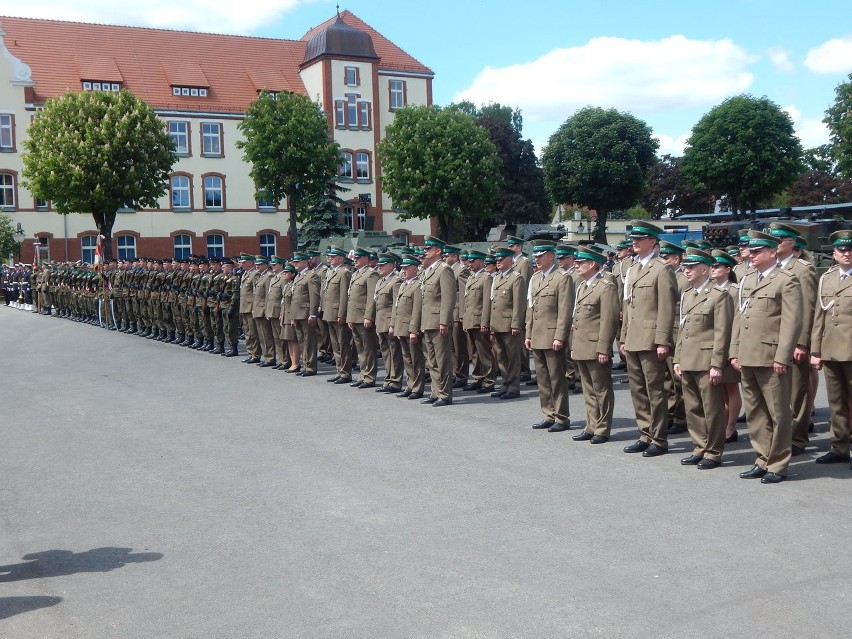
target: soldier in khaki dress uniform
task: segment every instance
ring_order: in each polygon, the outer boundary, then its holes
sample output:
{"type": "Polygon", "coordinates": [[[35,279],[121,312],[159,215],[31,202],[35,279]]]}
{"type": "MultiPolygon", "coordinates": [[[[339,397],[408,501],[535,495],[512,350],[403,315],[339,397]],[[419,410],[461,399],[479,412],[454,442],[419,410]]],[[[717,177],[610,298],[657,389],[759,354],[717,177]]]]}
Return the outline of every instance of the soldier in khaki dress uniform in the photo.
{"type": "Polygon", "coordinates": [[[273,275],[268,279],[266,297],[265,316],[269,321],[274,347],[274,357],[276,364],[272,367],[277,370],[282,369],[287,358],[284,351],[286,347],[281,335],[281,322],[283,295],[283,288],[286,281],[283,275],[283,270],[287,260],[274,254],[270,258],[270,268],[273,275]]]}
{"type": "Polygon", "coordinates": [[[461,390],[482,393],[493,392],[498,370],[492,352],[488,326],[482,322],[486,304],[490,305],[491,278],[485,268],[486,254],[472,249],[468,253],[470,274],[465,281],[462,326],[469,339],[473,381],[461,390]]]}
{"type": "Polygon", "coordinates": [[[397,291],[389,330],[389,334],[399,341],[407,380],[405,389],[398,393],[397,397],[415,400],[422,398],[425,381],[425,361],[421,342],[420,327],[423,295],[421,291],[418,277],[419,261],[412,258],[404,258],[401,263],[402,279],[397,291]]]}
{"type": "Polygon", "coordinates": [[[301,372],[299,344],[292,318],[293,283],[297,273],[296,267],[292,264],[288,264],[284,267],[283,274],[285,283],[282,289],[281,337],[284,342],[285,352],[284,368],[278,369],[290,374],[301,372]]]}
{"type": "Polygon", "coordinates": [[[727,417],[724,406],[723,370],[727,364],[733,319],[733,300],[728,292],[716,286],[709,275],[714,259],[711,254],[699,249],[688,249],[683,263],[688,286],[680,296],[678,340],[674,357],[674,373],[681,379],[688,429],[693,442],[693,453],[680,461],[682,465],[695,465],[702,470],[719,467],[724,448],[727,417]]]}
{"type": "Polygon", "coordinates": [[[547,428],[549,432],[561,432],[570,429],[569,388],[565,372],[566,359],[562,351],[567,348],[574,304],[575,291],[572,278],[561,271],[555,263],[555,246],[552,242],[538,241],[532,246],[537,269],[530,282],[529,295],[529,305],[525,319],[525,346],[534,356],[541,411],[546,418],[532,426],[536,429],[547,428]]]}
{"type": "Polygon", "coordinates": [[[420,402],[440,407],[452,404],[454,378],[451,329],[453,325],[457,291],[457,283],[451,269],[441,259],[445,242],[429,235],[424,240],[424,256],[422,262],[423,270],[420,277],[422,297],[421,320],[424,353],[431,380],[431,395],[420,402]]]}
{"type": "Polygon", "coordinates": [[[446,245],[443,251],[443,260],[452,270],[457,282],[457,292],[452,335],[454,358],[454,388],[461,389],[465,387],[469,376],[470,362],[467,335],[464,330],[462,320],[464,313],[464,293],[466,280],[470,275],[470,271],[461,260],[461,248],[456,246],[446,245]]]}
{"type": "Polygon", "coordinates": [[[848,463],[850,459],[850,404],[852,400],[852,302],[852,230],[842,230],[834,233],[829,238],[833,245],[833,256],[837,264],[820,278],[815,308],[815,317],[811,340],[811,365],[817,370],[823,370],[824,374],[830,414],[830,450],[815,460],[817,464],[848,463]]]}
{"type": "Polygon", "coordinates": [[[256,327],[252,314],[252,303],[255,281],[258,275],[255,265],[255,256],[243,253],[240,257],[239,265],[242,270],[239,301],[239,311],[245,337],[245,344],[248,355],[243,361],[244,363],[255,364],[260,362],[260,350],[256,327]]]}
{"type": "Polygon", "coordinates": [[[369,265],[371,252],[359,248],[353,250],[355,269],[349,282],[346,321],[352,333],[353,342],[358,356],[360,370],[358,378],[350,386],[361,389],[374,388],[376,383],[378,342],[374,325],[375,315],[375,287],[379,276],[369,265]]]}
{"type": "Polygon", "coordinates": [[[753,270],[742,279],[738,296],[738,312],[735,317],[730,356],[732,365],[741,372],[743,396],[751,444],[757,456],[754,466],[739,475],[745,479],[761,478],[762,483],[779,483],[785,479],[791,455],[792,436],[791,393],[791,379],[789,368],[793,361],[793,353],[802,328],[801,287],[795,275],[777,267],[777,239],[766,233],[750,231],[749,249],[753,270]]]}
{"type": "MultiPolygon", "coordinates": [[[[686,417],[680,378],[674,373],[673,360],[676,350],[675,346],[667,361],[666,389],[669,397],[668,402],[668,435],[674,435],[686,432],[686,417]]],[[[677,292],[672,341],[676,345],[678,337],[679,303],[685,290],[689,285],[684,273],[681,263],[685,249],[668,241],[661,241],[659,251],[660,255],[673,270],[677,284],[677,292]]],[[[692,243],[685,241],[684,247],[692,243]]]]}
{"type": "Polygon", "coordinates": [[[309,255],[298,253],[293,256],[292,263],[298,272],[293,281],[290,314],[290,318],[294,327],[303,363],[303,369],[295,375],[304,377],[315,376],[317,371],[317,348],[318,330],[317,325],[319,313],[321,283],[315,270],[308,269],[309,255]]]}
{"type": "Polygon", "coordinates": [[[629,385],[640,436],[635,443],[624,448],[627,453],[641,453],[645,457],[653,457],[667,453],[668,406],[665,385],[666,361],[671,351],[677,288],[675,277],[670,267],[654,253],[662,229],[645,221],[635,221],[632,226],[631,237],[636,260],[625,276],[623,308],[623,321],[620,338],[620,351],[626,359],[629,385]]]}
{"type": "Polygon", "coordinates": [[[396,271],[396,257],[388,253],[383,253],[378,256],[377,270],[379,277],[376,283],[374,295],[375,305],[375,328],[385,370],[385,377],[382,385],[375,392],[394,393],[401,393],[401,385],[404,373],[404,365],[399,340],[393,338],[390,332],[391,323],[394,306],[401,281],[396,271]]]}
{"type": "Polygon", "coordinates": [[[330,267],[322,286],[321,307],[322,319],[327,322],[337,371],[335,375],[327,379],[328,382],[339,384],[350,383],[352,366],[351,355],[351,332],[346,323],[348,296],[348,289],[351,275],[345,265],[346,252],[336,246],[330,246],[327,251],[327,257],[330,267]]]}
{"type": "MultiPolygon", "coordinates": [[[[506,245],[512,252],[512,268],[522,276],[524,280],[525,289],[528,289],[530,280],[533,274],[533,264],[523,252],[524,244],[524,240],[515,236],[507,236],[506,241],[506,245]]],[[[521,350],[518,352],[521,358],[520,365],[520,381],[529,382],[529,385],[534,385],[530,367],[530,352],[523,348],[523,341],[521,338],[521,350]]]]}
{"type": "Polygon", "coordinates": [[[261,359],[257,366],[264,367],[271,367],[276,366],[274,344],[270,322],[265,315],[265,309],[267,300],[268,282],[272,278],[272,273],[269,269],[269,260],[267,256],[256,255],[255,259],[257,275],[254,281],[251,309],[260,345],[261,359]]]}
{"type": "Polygon", "coordinates": [[[525,324],[527,303],[527,286],[523,275],[513,267],[512,252],[507,248],[498,248],[495,252],[498,270],[492,279],[490,298],[490,304],[486,305],[483,320],[489,327],[503,382],[502,387],[494,391],[491,396],[502,400],[519,398],[521,368],[523,344],[523,333],[525,324]]]}
{"type": "Polygon", "coordinates": [[[618,331],[620,304],[617,285],[600,271],[606,256],[590,247],[583,247],[576,253],[575,262],[580,282],[577,288],[571,334],[572,358],[577,366],[585,403],[586,424],[583,432],[571,438],[576,441],[588,441],[592,444],[602,444],[609,440],[612,425],[614,406],[611,348],[618,331]]]}

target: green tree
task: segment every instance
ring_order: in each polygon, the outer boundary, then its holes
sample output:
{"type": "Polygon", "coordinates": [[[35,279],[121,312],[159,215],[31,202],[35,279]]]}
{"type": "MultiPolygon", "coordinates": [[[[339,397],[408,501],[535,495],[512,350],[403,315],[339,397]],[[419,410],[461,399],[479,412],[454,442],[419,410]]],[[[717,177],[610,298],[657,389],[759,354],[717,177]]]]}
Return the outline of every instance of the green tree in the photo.
{"type": "Polygon", "coordinates": [[[852,178],[852,73],[850,73],[846,82],[842,83],[836,87],[834,104],[826,112],[826,116],[823,121],[829,128],[832,151],[832,155],[837,163],[840,174],[845,177],[852,178]]]}
{"type": "Polygon", "coordinates": [[[308,246],[316,246],[323,239],[334,236],[344,236],[351,230],[349,226],[341,221],[339,206],[344,203],[340,198],[326,196],[308,209],[303,223],[300,230],[300,241],[308,246]]]}
{"type": "Polygon", "coordinates": [[[167,192],[169,173],[176,159],[171,141],[161,120],[157,118],[150,106],[125,89],[117,93],[97,91],[69,92],[47,101],[43,111],[38,112],[28,130],[28,139],[24,141],[24,185],[36,198],[49,200],[57,214],[91,213],[100,234],[104,236],[104,256],[112,258],[112,230],[118,208],[159,207],[158,199],[167,192]]]}
{"type": "Polygon", "coordinates": [[[641,199],[647,184],[648,171],[655,164],[658,142],[652,137],[650,127],[644,122],[627,113],[595,107],[585,107],[567,119],[551,137],[542,155],[545,184],[552,200],[558,203],[575,203],[585,205],[597,211],[597,223],[594,237],[597,242],[606,242],[606,217],[610,211],[631,207],[641,199]]]}
{"type": "Polygon", "coordinates": [[[659,219],[669,212],[676,216],[689,213],[708,213],[712,211],[711,196],[709,192],[692,189],[682,171],[682,158],[676,157],[666,154],[649,170],[648,185],[641,204],[650,214],[652,219],[659,219]]]}
{"type": "Polygon", "coordinates": [[[4,260],[10,255],[18,257],[21,244],[15,241],[14,236],[15,229],[12,225],[12,221],[10,217],[4,213],[0,213],[0,261],[4,260]]]}
{"type": "Polygon", "coordinates": [[[265,91],[248,107],[245,119],[238,125],[246,139],[236,143],[244,152],[244,159],[252,165],[250,174],[257,190],[257,197],[280,203],[286,197],[290,213],[289,234],[292,249],[296,248],[298,241],[297,221],[303,218],[311,206],[319,202],[328,191],[328,185],[335,179],[340,161],[340,146],[330,138],[327,118],[320,108],[306,96],[285,92],[274,94],[265,91]]]}
{"type": "Polygon", "coordinates": [[[385,139],[378,145],[383,168],[382,189],[391,197],[401,219],[422,219],[437,218],[443,238],[454,242],[455,223],[462,218],[486,218],[499,194],[501,162],[487,132],[475,124],[473,117],[454,109],[444,109],[434,106],[412,106],[397,110],[393,123],[387,127],[385,139]]]}
{"type": "Polygon", "coordinates": [[[740,95],[728,99],[705,114],[694,127],[684,154],[682,169],[693,188],[714,192],[717,196],[728,195],[735,214],[744,206],[755,211],[759,203],[767,201],[792,183],[801,172],[802,147],[795,134],[791,117],[768,98],[755,98],[749,95],[740,95]]]}

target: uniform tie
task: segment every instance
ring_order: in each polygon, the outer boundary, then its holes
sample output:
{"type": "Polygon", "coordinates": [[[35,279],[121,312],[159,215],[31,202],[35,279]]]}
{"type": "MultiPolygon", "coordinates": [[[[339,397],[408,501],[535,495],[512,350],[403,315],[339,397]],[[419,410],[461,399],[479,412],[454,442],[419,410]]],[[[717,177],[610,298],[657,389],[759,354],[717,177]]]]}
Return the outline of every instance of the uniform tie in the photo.
{"type": "Polygon", "coordinates": [[[841,274],[839,279],[840,279],[841,282],[845,280],[848,275],[847,273],[842,273],[844,274],[841,274]]]}

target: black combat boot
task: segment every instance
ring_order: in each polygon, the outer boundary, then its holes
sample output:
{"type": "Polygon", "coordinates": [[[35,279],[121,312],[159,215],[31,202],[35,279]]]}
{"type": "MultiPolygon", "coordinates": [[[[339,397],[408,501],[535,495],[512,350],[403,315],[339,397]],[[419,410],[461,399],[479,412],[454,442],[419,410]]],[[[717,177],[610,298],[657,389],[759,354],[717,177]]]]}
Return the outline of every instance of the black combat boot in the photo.
{"type": "Polygon", "coordinates": [[[194,338],[192,334],[186,332],[184,340],[181,342],[180,346],[186,347],[190,345],[190,344],[194,342],[194,338]]]}
{"type": "Polygon", "coordinates": [[[220,342],[217,342],[215,347],[212,351],[213,354],[223,354],[224,352],[224,341],[220,342]]]}

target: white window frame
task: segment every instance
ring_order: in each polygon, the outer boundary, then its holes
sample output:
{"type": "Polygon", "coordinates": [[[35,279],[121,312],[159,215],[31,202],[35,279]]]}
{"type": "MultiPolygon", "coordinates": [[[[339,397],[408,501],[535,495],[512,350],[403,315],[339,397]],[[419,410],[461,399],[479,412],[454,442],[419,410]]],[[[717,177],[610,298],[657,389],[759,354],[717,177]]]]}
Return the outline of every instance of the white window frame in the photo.
{"type": "Polygon", "coordinates": [[[223,178],[217,175],[208,175],[203,178],[204,205],[206,210],[220,210],[224,208],[224,182],[223,178]],[[213,203],[210,202],[209,196],[213,196],[213,203]],[[216,194],[218,191],[218,203],[216,203],[216,194]]]}
{"type": "Polygon", "coordinates": [[[0,173],[0,209],[4,210],[15,209],[16,207],[16,181],[15,176],[11,173],[0,173]]]}
{"type": "Polygon", "coordinates": [[[173,254],[176,259],[187,259],[192,252],[192,239],[190,235],[186,234],[178,234],[173,237],[173,254]],[[184,242],[184,237],[186,241],[184,242]]]}
{"type": "Polygon", "coordinates": [[[186,156],[190,155],[190,127],[189,122],[183,121],[168,121],[168,133],[175,147],[175,152],[177,155],[186,156]],[[182,126],[183,131],[179,131],[182,126]]]}
{"type": "Polygon", "coordinates": [[[202,155],[206,157],[221,157],[224,155],[222,147],[223,128],[221,123],[209,122],[201,122],[202,148],[202,155]]]}
{"type": "Polygon", "coordinates": [[[136,260],[136,238],[132,235],[120,235],[116,237],[116,242],[118,259],[123,260],[136,260]]]}
{"type": "Polygon", "coordinates": [[[343,206],[343,223],[350,227],[351,229],[355,230],[354,223],[354,209],[351,205],[343,206]]]}
{"type": "Polygon", "coordinates": [[[353,180],[354,173],[353,158],[353,153],[349,151],[341,151],[340,158],[341,159],[338,172],[338,176],[341,181],[349,181],[353,180]]]}
{"type": "Polygon", "coordinates": [[[276,238],[274,234],[270,233],[265,233],[259,235],[259,248],[260,254],[269,257],[276,254],[276,238]]]}
{"type": "Polygon", "coordinates": [[[370,157],[368,153],[364,152],[358,152],[354,154],[355,161],[354,166],[355,171],[354,174],[356,181],[363,182],[370,182],[370,157]]]}
{"type": "Polygon", "coordinates": [[[224,257],[224,236],[220,234],[211,234],[206,237],[207,253],[207,257],[224,257]]]}
{"type": "Polygon", "coordinates": [[[97,235],[86,235],[81,237],[81,253],[82,261],[89,264],[94,263],[95,252],[97,244],[97,235]]]}
{"type": "Polygon", "coordinates": [[[170,177],[171,205],[172,210],[177,210],[190,209],[192,204],[191,191],[191,181],[189,177],[184,175],[174,175],[170,177]],[[186,204],[176,204],[175,199],[175,195],[179,193],[185,194],[186,200],[186,204]],[[179,180],[185,181],[185,185],[181,184],[180,186],[175,183],[179,180]]]}
{"type": "Polygon", "coordinates": [[[392,79],[389,82],[389,109],[392,111],[397,110],[406,106],[406,84],[404,80],[392,79]]]}
{"type": "Polygon", "coordinates": [[[15,119],[13,114],[0,114],[0,151],[15,151],[15,144],[14,125],[15,119]]]}

